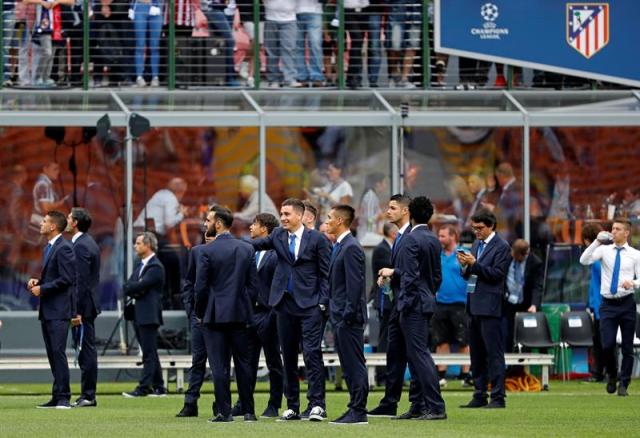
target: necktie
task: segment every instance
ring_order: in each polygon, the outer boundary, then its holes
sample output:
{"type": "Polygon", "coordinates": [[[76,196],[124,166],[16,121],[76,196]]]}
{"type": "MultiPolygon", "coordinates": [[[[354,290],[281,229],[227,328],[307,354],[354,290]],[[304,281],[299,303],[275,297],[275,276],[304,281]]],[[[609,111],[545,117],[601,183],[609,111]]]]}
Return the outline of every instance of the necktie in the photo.
{"type": "Polygon", "coordinates": [[[256,267],[259,267],[260,255],[260,251],[256,251],[258,252],[255,252],[255,257],[256,267]]]}
{"type": "Polygon", "coordinates": [[[296,258],[295,255],[296,234],[291,234],[289,242],[289,247],[288,247],[290,255],[291,255],[293,261],[294,259],[294,262],[296,258]]]}
{"type": "Polygon", "coordinates": [[[481,256],[483,252],[485,247],[485,243],[484,240],[481,240],[478,247],[477,255],[476,259],[479,259],[481,256]]]}
{"type": "Polygon", "coordinates": [[[620,253],[623,247],[617,248],[616,246],[615,250],[617,251],[615,260],[614,265],[612,276],[610,288],[610,293],[613,295],[617,294],[619,278],[621,263],[621,257],[620,253]]]}
{"type": "Polygon", "coordinates": [[[143,270],[145,266],[146,265],[141,262],[138,269],[137,276],[138,280],[140,278],[143,270]]]}
{"type": "Polygon", "coordinates": [[[340,247],[341,243],[336,242],[333,247],[332,250],[332,258],[331,256],[332,262],[335,257],[340,247]]]}
{"type": "Polygon", "coordinates": [[[396,249],[398,246],[400,242],[402,235],[401,233],[397,233],[397,235],[394,241],[392,248],[392,253],[395,253],[396,249]]]}
{"type": "Polygon", "coordinates": [[[48,257],[50,254],[52,247],[52,246],[49,242],[45,248],[44,252],[43,261],[43,265],[46,264],[48,257]]]}

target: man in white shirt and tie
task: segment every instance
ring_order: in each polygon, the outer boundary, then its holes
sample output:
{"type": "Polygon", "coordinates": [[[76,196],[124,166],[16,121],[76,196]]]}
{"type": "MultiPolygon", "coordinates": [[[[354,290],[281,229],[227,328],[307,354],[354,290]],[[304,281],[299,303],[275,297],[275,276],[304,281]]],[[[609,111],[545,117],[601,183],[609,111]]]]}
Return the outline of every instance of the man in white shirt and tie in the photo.
{"type": "Polygon", "coordinates": [[[640,287],[640,251],[631,247],[628,243],[631,227],[629,220],[625,218],[616,218],[613,223],[611,233],[603,232],[599,233],[597,239],[585,250],[580,259],[580,263],[584,265],[590,265],[599,260],[601,261],[601,289],[602,303],[600,309],[600,326],[603,349],[603,357],[606,371],[608,375],[607,393],[615,393],[618,379],[616,356],[616,336],[619,327],[621,334],[621,340],[622,360],[617,390],[618,396],[627,396],[633,365],[633,343],[636,321],[636,305],[634,297],[634,290],[640,287]]]}

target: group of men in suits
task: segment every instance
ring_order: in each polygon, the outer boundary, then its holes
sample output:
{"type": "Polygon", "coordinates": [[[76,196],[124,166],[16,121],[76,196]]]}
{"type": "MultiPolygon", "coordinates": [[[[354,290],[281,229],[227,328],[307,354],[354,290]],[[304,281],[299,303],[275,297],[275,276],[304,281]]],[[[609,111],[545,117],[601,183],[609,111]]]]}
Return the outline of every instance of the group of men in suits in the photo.
{"type": "Polygon", "coordinates": [[[100,312],[100,301],[97,292],[100,269],[100,251],[94,239],[87,233],[92,223],[91,217],[85,209],[73,208],[67,217],[59,211],[49,211],[42,220],[40,226],[40,234],[48,241],[43,251],[42,269],[39,277],[30,278],[26,286],[32,295],[39,298],[39,318],[48,359],[53,376],[52,397],[48,402],[38,405],[38,408],[68,409],[72,407],[69,372],[66,350],[70,321],[72,326],[74,341],[78,354],[77,358],[81,369],[81,396],[73,403],[73,407],[89,407],[96,406],[97,364],[97,354],[95,346],[95,319],[100,312]],[[62,234],[65,230],[73,235],[71,241],[66,240],[62,234]]]}

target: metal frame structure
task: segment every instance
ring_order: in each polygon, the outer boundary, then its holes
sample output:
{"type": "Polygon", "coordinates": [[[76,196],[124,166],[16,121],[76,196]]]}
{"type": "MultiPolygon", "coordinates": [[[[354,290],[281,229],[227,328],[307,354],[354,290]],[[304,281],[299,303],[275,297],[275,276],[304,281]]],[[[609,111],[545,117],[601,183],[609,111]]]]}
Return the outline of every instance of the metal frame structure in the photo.
{"type": "MultiPolygon", "coordinates": [[[[631,90],[609,91],[479,91],[391,90],[368,91],[290,90],[266,91],[242,90],[180,91],[139,91],[127,89],[107,91],[0,91],[0,126],[95,126],[98,119],[107,113],[113,127],[126,127],[126,196],[128,223],[126,241],[131,241],[133,166],[132,141],[128,126],[129,117],[133,112],[146,117],[153,127],[213,127],[250,126],[259,128],[260,205],[263,206],[266,190],[266,130],[270,127],[303,127],[314,126],[389,127],[392,133],[390,146],[392,191],[399,191],[402,186],[400,130],[405,127],[436,127],[459,126],[490,127],[523,127],[523,167],[524,217],[530,217],[529,177],[530,173],[530,148],[529,129],[535,127],[640,126],[640,92],[631,90]],[[401,112],[401,104],[408,104],[409,111],[401,112]]],[[[127,251],[127,275],[132,271],[131,251],[127,251]]],[[[525,221],[524,235],[527,240],[530,236],[529,221],[525,221]]]]}

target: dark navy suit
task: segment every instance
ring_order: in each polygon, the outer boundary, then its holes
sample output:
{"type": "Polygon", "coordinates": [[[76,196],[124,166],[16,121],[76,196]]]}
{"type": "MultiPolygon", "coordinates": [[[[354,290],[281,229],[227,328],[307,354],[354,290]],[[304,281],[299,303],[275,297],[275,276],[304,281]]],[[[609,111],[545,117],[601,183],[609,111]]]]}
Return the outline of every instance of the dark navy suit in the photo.
{"type": "Polygon", "coordinates": [[[412,231],[404,237],[404,243],[398,255],[397,267],[394,271],[394,276],[400,276],[400,286],[398,295],[396,299],[396,307],[400,317],[400,325],[405,344],[406,353],[412,372],[412,377],[419,383],[425,403],[426,411],[432,414],[441,414],[445,412],[445,405],[440,393],[437,370],[428,348],[429,344],[429,321],[435,310],[435,294],[441,284],[442,279],[440,254],[441,246],[436,236],[430,231],[426,225],[412,227],[412,231]]]}
{"type": "Polygon", "coordinates": [[[63,400],[69,401],[71,396],[69,378],[69,371],[66,350],[70,319],[76,315],[76,273],[74,252],[71,244],[60,235],[53,245],[44,263],[39,281],[40,289],[40,299],[39,314],[46,351],[54,380],[52,388],[52,400],[58,401],[63,400]]]}
{"type": "Polygon", "coordinates": [[[331,251],[329,242],[323,234],[304,227],[297,258],[293,258],[289,251],[289,232],[282,228],[276,228],[268,237],[251,241],[256,250],[274,249],[278,258],[270,293],[269,304],[276,309],[278,321],[278,330],[283,356],[285,375],[284,391],[289,409],[300,412],[300,391],[297,371],[300,340],[302,340],[302,351],[309,384],[307,397],[311,408],[318,406],[325,409],[325,381],[321,345],[324,326],[323,315],[318,304],[329,306],[329,294],[328,275],[331,251]]]}
{"type": "MultiPolygon", "coordinates": [[[[400,316],[396,303],[397,297],[400,291],[400,276],[394,275],[391,280],[391,288],[394,294],[393,303],[389,317],[387,339],[387,350],[386,355],[387,367],[385,379],[385,395],[380,403],[380,407],[390,407],[395,410],[401,397],[403,388],[405,371],[408,364],[407,352],[405,342],[400,325],[400,316]]],[[[424,403],[419,384],[412,377],[409,393],[409,399],[411,403],[411,412],[420,413],[425,410],[424,403]]],[[[391,262],[391,268],[398,269],[398,255],[404,246],[404,239],[411,231],[410,225],[403,234],[399,233],[392,247],[391,262]]]]}
{"type": "Polygon", "coordinates": [[[195,298],[194,289],[196,278],[196,274],[197,262],[204,248],[204,245],[197,245],[192,248],[189,254],[189,260],[183,288],[182,299],[187,315],[191,324],[191,341],[192,365],[189,370],[189,387],[185,394],[185,404],[196,404],[200,396],[200,390],[203,383],[206,372],[207,353],[202,326],[198,324],[195,316],[194,309],[195,298]]]}
{"type": "MultiPolygon", "coordinates": [[[[76,262],[77,312],[82,318],[82,343],[78,357],[79,365],[81,369],[81,397],[87,400],[95,400],[98,370],[97,365],[97,353],[95,345],[95,319],[100,312],[100,298],[98,294],[98,288],[100,272],[100,249],[91,235],[83,233],[72,243],[76,262]]],[[[80,328],[76,328],[76,338],[78,342],[80,328]]]]}
{"type": "Polygon", "coordinates": [[[135,299],[135,317],[134,321],[136,332],[143,356],[143,372],[138,387],[141,392],[149,393],[153,389],[164,389],[164,383],[157,350],[157,335],[159,326],[163,324],[162,313],[162,296],[165,278],[164,268],[158,257],[154,255],[143,268],[141,262],[137,265],[128,281],[123,286],[123,290],[126,296],[135,299]]]}
{"type": "Polygon", "coordinates": [[[269,298],[271,286],[278,260],[276,253],[272,250],[264,252],[257,267],[257,284],[252,297],[253,307],[253,315],[252,326],[250,330],[249,342],[251,369],[253,381],[253,388],[255,388],[260,352],[263,348],[267,367],[269,371],[270,391],[269,405],[279,409],[282,402],[284,381],[283,380],[283,367],[278,338],[276,313],[269,304],[269,298]]]}
{"type": "Polygon", "coordinates": [[[248,327],[252,318],[250,297],[256,292],[252,291],[256,286],[256,268],[253,248],[247,243],[235,238],[228,233],[219,234],[215,241],[203,247],[202,253],[197,262],[195,290],[195,314],[203,323],[207,353],[213,376],[215,395],[215,412],[227,417],[231,413],[230,362],[233,354],[240,401],[245,413],[254,413],[254,405],[248,343],[248,327]]]}
{"type": "Polygon", "coordinates": [[[335,344],[350,395],[350,402],[348,406],[355,414],[366,415],[366,408],[368,392],[368,378],[363,351],[364,345],[364,325],[366,318],[365,253],[357,241],[350,232],[340,242],[336,244],[331,258],[329,280],[331,294],[330,309],[330,316],[335,332],[335,344]]]}
{"type": "Polygon", "coordinates": [[[488,383],[491,383],[491,399],[499,404],[504,404],[505,392],[504,382],[505,376],[505,367],[503,333],[501,326],[502,310],[502,305],[506,289],[506,279],[511,259],[511,250],[508,243],[496,234],[486,245],[479,259],[478,254],[479,240],[475,241],[470,252],[477,258],[476,263],[465,270],[463,276],[467,279],[473,275],[477,276],[475,291],[467,294],[467,310],[470,315],[469,340],[471,363],[471,369],[475,384],[474,399],[480,402],[485,401],[488,383]]]}

